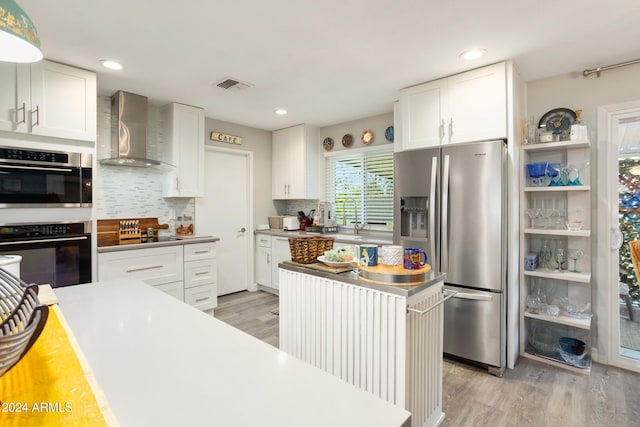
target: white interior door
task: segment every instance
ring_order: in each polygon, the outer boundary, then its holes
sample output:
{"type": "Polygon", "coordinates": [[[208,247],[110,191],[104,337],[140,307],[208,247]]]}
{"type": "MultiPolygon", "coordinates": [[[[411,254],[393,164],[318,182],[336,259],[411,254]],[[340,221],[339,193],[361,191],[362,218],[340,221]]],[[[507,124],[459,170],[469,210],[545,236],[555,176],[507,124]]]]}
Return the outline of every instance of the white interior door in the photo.
{"type": "Polygon", "coordinates": [[[196,234],[201,235],[212,235],[221,238],[217,245],[217,273],[218,295],[223,295],[248,289],[251,282],[251,265],[252,195],[251,180],[252,162],[251,153],[239,150],[205,147],[205,197],[196,198],[196,234]]]}

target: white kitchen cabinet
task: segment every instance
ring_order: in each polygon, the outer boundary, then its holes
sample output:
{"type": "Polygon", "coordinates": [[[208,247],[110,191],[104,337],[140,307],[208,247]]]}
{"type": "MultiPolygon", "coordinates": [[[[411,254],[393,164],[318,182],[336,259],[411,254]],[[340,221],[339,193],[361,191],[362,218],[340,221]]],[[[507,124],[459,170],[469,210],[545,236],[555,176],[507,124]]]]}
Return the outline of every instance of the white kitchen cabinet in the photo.
{"type": "Polygon", "coordinates": [[[259,234],[256,237],[255,277],[256,283],[263,286],[270,287],[272,282],[271,278],[272,270],[271,264],[272,259],[271,248],[271,236],[259,234]]]}
{"type": "Polygon", "coordinates": [[[277,291],[279,287],[278,268],[279,263],[287,260],[291,260],[291,256],[289,242],[289,238],[280,236],[272,236],[265,234],[256,234],[255,241],[256,250],[255,267],[255,279],[257,284],[270,289],[277,291]]]}
{"type": "Polygon", "coordinates": [[[97,103],[96,76],[94,72],[88,71],[49,61],[44,60],[29,65],[3,63],[0,67],[0,107],[2,111],[0,118],[0,130],[28,133],[35,135],[96,142],[97,103]]]}
{"type": "Polygon", "coordinates": [[[172,103],[163,107],[163,113],[165,142],[165,149],[164,158],[165,162],[175,166],[175,169],[167,174],[164,190],[164,197],[204,197],[204,138],[205,118],[203,109],[177,103],[172,103]]]}
{"type": "Polygon", "coordinates": [[[271,288],[278,290],[279,288],[279,277],[278,264],[286,260],[291,260],[291,254],[289,240],[287,237],[272,236],[272,245],[271,249],[273,263],[271,265],[272,269],[271,276],[271,288]]]}
{"type": "Polygon", "coordinates": [[[183,249],[182,245],[139,249],[125,250],[98,254],[98,279],[102,281],[130,277],[134,277],[154,286],[183,301],[184,300],[183,249]]]}
{"type": "Polygon", "coordinates": [[[430,82],[403,89],[400,96],[400,105],[402,144],[402,150],[418,149],[452,143],[459,143],[484,140],[507,138],[507,68],[512,63],[500,63],[430,82]]]}
{"type": "Polygon", "coordinates": [[[217,305],[217,278],[216,245],[215,241],[205,243],[184,244],[184,286],[185,288],[184,301],[189,304],[203,311],[213,310],[217,305]]]}
{"type": "Polygon", "coordinates": [[[537,336],[550,336],[556,341],[562,335],[586,341],[588,350],[591,346],[591,318],[569,313],[559,304],[560,313],[554,316],[543,309],[537,311],[528,305],[527,296],[542,296],[542,303],[556,305],[564,299],[571,305],[580,306],[591,302],[592,287],[591,262],[591,201],[590,173],[586,166],[590,160],[590,142],[585,140],[522,145],[521,160],[522,183],[520,187],[521,224],[520,231],[520,254],[540,253],[545,240],[553,252],[558,245],[566,249],[581,249],[585,252],[577,261],[574,268],[573,260],[565,258],[565,269],[558,269],[558,264],[552,256],[549,266],[540,266],[533,270],[524,269],[524,264],[520,270],[520,355],[584,374],[590,374],[590,354],[584,357],[585,364],[579,367],[566,363],[556,348],[544,354],[537,336]],[[526,164],[545,161],[576,165],[583,169],[580,178],[582,185],[532,186],[526,171],[526,164]],[[584,224],[580,230],[567,230],[564,222],[579,220],[584,224]],[[541,215],[532,221],[526,209],[541,207],[541,215]],[[557,221],[558,225],[549,222],[557,221]]]}
{"type": "Polygon", "coordinates": [[[401,91],[400,104],[402,129],[402,149],[407,150],[438,146],[444,142],[444,122],[446,115],[443,106],[447,80],[443,79],[407,88],[401,91]]]}
{"type": "Polygon", "coordinates": [[[274,131],[272,135],[272,199],[319,199],[319,184],[320,144],[319,128],[302,124],[290,128],[274,131]]]}

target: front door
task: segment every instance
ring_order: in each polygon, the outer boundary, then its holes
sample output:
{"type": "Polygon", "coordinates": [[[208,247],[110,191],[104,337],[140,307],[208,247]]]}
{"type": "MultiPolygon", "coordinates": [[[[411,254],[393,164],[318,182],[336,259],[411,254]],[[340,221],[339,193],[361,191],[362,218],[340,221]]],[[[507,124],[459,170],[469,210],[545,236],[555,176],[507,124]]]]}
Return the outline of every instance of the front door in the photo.
{"type": "Polygon", "coordinates": [[[251,206],[252,193],[250,184],[251,168],[251,153],[239,150],[205,147],[205,197],[196,199],[196,232],[200,235],[212,235],[221,238],[217,245],[217,273],[218,295],[223,295],[248,289],[251,278],[251,240],[252,235],[251,206]]]}

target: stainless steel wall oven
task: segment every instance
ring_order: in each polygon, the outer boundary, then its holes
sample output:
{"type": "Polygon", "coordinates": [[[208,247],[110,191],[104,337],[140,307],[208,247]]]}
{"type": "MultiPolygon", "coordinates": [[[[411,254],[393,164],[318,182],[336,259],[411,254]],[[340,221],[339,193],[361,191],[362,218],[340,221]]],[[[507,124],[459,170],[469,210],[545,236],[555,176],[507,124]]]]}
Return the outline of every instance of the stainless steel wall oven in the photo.
{"type": "Polygon", "coordinates": [[[92,203],[92,165],[93,155],[86,153],[35,150],[12,147],[0,146],[0,207],[8,208],[37,207],[90,207],[92,203]]]}
{"type": "Polygon", "coordinates": [[[91,282],[92,265],[91,254],[91,222],[87,221],[71,222],[27,224],[0,224],[0,255],[19,255],[23,257],[20,267],[21,279],[28,283],[49,284],[54,288],[91,282]]]}

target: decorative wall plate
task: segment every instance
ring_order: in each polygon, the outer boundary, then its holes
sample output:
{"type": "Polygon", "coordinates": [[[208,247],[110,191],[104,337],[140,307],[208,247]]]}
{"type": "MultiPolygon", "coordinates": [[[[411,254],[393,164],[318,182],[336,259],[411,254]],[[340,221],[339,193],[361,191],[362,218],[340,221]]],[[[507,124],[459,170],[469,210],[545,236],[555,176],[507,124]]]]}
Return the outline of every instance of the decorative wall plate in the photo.
{"type": "Polygon", "coordinates": [[[331,151],[334,145],[334,141],[332,138],[328,137],[323,140],[323,146],[326,151],[331,151]]]}
{"type": "Polygon", "coordinates": [[[350,134],[345,134],[342,139],[342,145],[347,148],[351,146],[353,142],[353,136],[350,134]]]}
{"type": "Polygon", "coordinates": [[[370,144],[373,140],[373,135],[372,131],[368,130],[367,130],[362,133],[361,138],[362,143],[366,145],[370,144]]]}
{"type": "Polygon", "coordinates": [[[571,126],[576,120],[576,115],[573,110],[566,108],[557,108],[547,112],[547,113],[543,115],[539,122],[539,128],[551,131],[555,134],[569,133],[571,126]]]}
{"type": "Polygon", "coordinates": [[[390,126],[386,128],[385,133],[385,139],[388,141],[393,142],[394,140],[394,127],[392,126],[390,126]]]}

